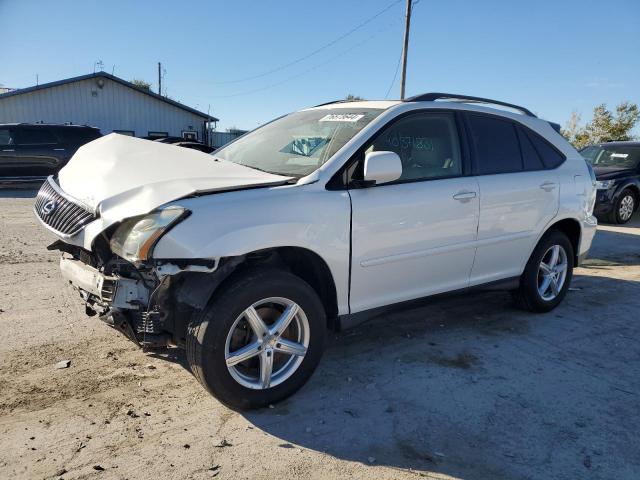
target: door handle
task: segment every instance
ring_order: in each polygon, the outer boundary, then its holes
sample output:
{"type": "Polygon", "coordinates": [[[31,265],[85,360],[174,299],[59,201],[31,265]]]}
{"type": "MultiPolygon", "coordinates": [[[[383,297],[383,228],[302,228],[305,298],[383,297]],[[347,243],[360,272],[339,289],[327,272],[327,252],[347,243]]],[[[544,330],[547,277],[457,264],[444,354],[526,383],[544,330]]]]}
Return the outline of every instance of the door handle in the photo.
{"type": "Polygon", "coordinates": [[[65,149],[63,148],[56,148],[52,150],[56,151],[65,151],[65,149]]]}
{"type": "Polygon", "coordinates": [[[470,191],[463,191],[465,192],[460,192],[454,195],[453,194],[453,199],[463,202],[466,202],[476,197],[476,192],[470,191]]]}
{"type": "Polygon", "coordinates": [[[6,152],[15,152],[15,150],[13,149],[4,149],[1,151],[6,152]]]}
{"type": "Polygon", "coordinates": [[[548,192],[549,192],[555,189],[557,185],[556,183],[552,182],[545,182],[540,185],[540,188],[548,192]]]}

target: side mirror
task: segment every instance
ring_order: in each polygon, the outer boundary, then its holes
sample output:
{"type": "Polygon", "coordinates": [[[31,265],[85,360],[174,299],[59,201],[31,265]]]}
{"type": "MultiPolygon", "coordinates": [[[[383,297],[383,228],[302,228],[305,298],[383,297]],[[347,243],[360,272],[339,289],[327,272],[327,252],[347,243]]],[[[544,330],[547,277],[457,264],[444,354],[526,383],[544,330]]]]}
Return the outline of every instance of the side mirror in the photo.
{"type": "Polygon", "coordinates": [[[402,174],[402,163],[398,154],[390,151],[380,151],[376,152],[370,152],[366,154],[364,166],[364,179],[366,183],[379,184],[390,182],[398,179],[402,174]]]}

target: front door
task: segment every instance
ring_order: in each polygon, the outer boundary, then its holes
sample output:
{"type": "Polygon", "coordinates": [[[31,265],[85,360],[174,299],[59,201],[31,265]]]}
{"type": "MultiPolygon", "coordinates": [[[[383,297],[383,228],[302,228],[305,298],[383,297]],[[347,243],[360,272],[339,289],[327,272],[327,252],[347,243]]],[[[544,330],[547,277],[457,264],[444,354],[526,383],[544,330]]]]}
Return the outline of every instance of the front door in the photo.
{"type": "Polygon", "coordinates": [[[12,130],[6,127],[0,127],[0,177],[12,177],[19,176],[17,164],[18,160],[16,152],[15,138],[12,130]]]}
{"type": "Polygon", "coordinates": [[[395,151],[403,162],[403,175],[398,181],[364,188],[349,189],[352,205],[352,253],[350,303],[352,313],[446,291],[467,287],[474,258],[479,210],[479,192],[476,178],[467,175],[468,166],[460,147],[456,118],[453,113],[443,112],[423,113],[419,112],[400,118],[382,130],[364,150],[361,155],[371,151],[395,151]]]}

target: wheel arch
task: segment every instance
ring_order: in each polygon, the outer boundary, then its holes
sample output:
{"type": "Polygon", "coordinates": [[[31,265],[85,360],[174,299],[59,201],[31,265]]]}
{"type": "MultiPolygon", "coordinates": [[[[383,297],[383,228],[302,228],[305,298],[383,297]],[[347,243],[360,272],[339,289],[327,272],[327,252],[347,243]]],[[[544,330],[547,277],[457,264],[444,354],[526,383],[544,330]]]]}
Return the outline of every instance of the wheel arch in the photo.
{"type": "Polygon", "coordinates": [[[183,272],[186,282],[180,284],[179,291],[175,292],[178,302],[184,302],[197,309],[201,309],[207,304],[235,278],[254,268],[265,267],[279,268],[289,271],[309,284],[319,296],[325,310],[327,317],[328,326],[334,328],[336,324],[335,320],[338,315],[338,299],[336,285],[331,271],[327,263],[320,255],[313,251],[303,247],[283,246],[253,251],[240,256],[224,257],[219,260],[217,269],[211,273],[191,272],[183,272]]]}
{"type": "Polygon", "coordinates": [[[638,182],[631,181],[621,186],[616,194],[616,201],[618,200],[624,191],[629,190],[634,194],[636,202],[635,208],[636,212],[640,207],[640,181],[638,182]]]}
{"type": "Polygon", "coordinates": [[[582,233],[582,229],[579,220],[572,218],[565,218],[560,220],[559,220],[549,226],[544,233],[545,235],[552,230],[557,230],[565,234],[569,239],[574,251],[574,265],[578,265],[579,250],[582,233]]]}

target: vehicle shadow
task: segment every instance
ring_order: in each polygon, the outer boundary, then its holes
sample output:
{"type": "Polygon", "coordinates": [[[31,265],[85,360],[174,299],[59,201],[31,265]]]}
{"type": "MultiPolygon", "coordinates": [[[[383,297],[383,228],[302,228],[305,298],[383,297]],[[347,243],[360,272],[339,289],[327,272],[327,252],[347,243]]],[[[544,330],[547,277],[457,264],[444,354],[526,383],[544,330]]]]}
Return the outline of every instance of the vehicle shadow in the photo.
{"type": "Polygon", "coordinates": [[[486,293],[435,301],[430,306],[378,318],[354,330],[334,337],[318,370],[307,386],[291,398],[266,410],[243,413],[255,426],[282,440],[281,448],[301,447],[324,452],[344,460],[440,473],[463,478],[581,478],[590,470],[597,470],[605,478],[631,478],[631,470],[640,468],[640,452],[632,439],[640,427],[638,412],[640,349],[637,342],[640,326],[627,320],[636,316],[639,304],[622,301],[640,295],[640,282],[577,275],[565,303],[553,312],[539,316],[509,308],[509,294],[486,293]],[[616,309],[609,307],[618,300],[616,309]]]}
{"type": "Polygon", "coordinates": [[[639,211],[629,223],[622,225],[600,224],[596,235],[594,239],[588,259],[584,266],[586,268],[622,265],[640,265],[640,213],[639,211]]]}

